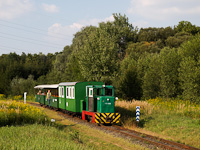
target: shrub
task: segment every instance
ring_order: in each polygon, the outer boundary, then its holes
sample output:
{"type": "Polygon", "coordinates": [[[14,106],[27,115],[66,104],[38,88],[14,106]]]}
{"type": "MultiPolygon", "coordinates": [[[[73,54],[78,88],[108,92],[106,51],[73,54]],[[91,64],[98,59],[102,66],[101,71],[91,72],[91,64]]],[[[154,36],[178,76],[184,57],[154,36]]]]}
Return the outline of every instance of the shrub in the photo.
{"type": "Polygon", "coordinates": [[[28,123],[44,123],[48,120],[46,114],[40,109],[29,105],[14,101],[0,101],[0,126],[11,125],[23,124],[28,123]]]}
{"type": "Polygon", "coordinates": [[[16,100],[22,100],[22,98],[23,100],[22,95],[17,95],[16,97],[15,95],[13,99],[16,100]]]}
{"type": "Polygon", "coordinates": [[[4,100],[6,97],[4,94],[0,94],[0,100],[4,100]]]}

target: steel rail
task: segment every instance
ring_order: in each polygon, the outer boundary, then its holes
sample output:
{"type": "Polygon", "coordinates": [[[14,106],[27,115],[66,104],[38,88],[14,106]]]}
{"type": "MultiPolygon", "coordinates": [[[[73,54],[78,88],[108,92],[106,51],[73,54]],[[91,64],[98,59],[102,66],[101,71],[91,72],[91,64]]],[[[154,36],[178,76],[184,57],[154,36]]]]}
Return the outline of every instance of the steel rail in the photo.
{"type": "Polygon", "coordinates": [[[118,126],[114,125],[115,128],[118,129],[134,133],[140,136],[143,136],[154,139],[158,141],[172,145],[174,145],[183,149],[194,150],[199,150],[199,149],[194,147],[179,143],[173,141],[167,140],[154,136],[143,133],[133,130],[128,129],[118,126]]]}
{"type": "Polygon", "coordinates": [[[175,150],[198,150],[200,149],[190,146],[175,142],[167,140],[150,135],[139,132],[121,127],[119,126],[113,125],[111,126],[101,126],[101,127],[112,131],[117,133],[117,132],[123,135],[137,139],[141,141],[143,141],[156,146],[164,149],[175,150]]]}

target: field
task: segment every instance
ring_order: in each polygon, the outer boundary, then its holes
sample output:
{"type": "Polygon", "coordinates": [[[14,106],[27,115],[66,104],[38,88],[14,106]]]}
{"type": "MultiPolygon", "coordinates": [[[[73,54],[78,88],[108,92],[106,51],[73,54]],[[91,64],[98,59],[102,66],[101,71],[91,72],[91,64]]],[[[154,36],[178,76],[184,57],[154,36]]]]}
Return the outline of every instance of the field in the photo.
{"type": "Polygon", "coordinates": [[[73,122],[66,119],[59,115],[55,112],[48,109],[43,108],[43,109],[35,107],[19,102],[8,100],[9,101],[3,100],[5,101],[0,100],[0,149],[4,150],[11,149],[46,149],[73,149],[82,150],[87,149],[96,150],[111,149],[109,150],[134,149],[148,149],[138,145],[136,145],[128,141],[121,138],[115,137],[111,135],[84,125],[73,122]],[[52,117],[57,121],[52,123],[50,121],[52,117]]]}
{"type": "Polygon", "coordinates": [[[152,99],[144,101],[116,101],[116,111],[120,112],[122,116],[122,125],[127,128],[132,129],[163,138],[171,140],[192,146],[200,148],[200,142],[199,144],[200,134],[200,105],[190,103],[189,101],[177,100],[168,99],[166,100],[159,98],[155,98],[157,99],[152,99]],[[136,120],[135,116],[136,106],[140,106],[140,113],[141,111],[140,118],[139,127],[136,127],[136,120]]]}
{"type": "MultiPolygon", "coordinates": [[[[96,130],[86,126],[76,124],[60,117],[50,110],[47,109],[37,108],[20,102],[8,100],[0,100],[0,149],[48,149],[49,147],[53,149],[57,148],[62,149],[124,149],[125,144],[127,149],[133,148],[142,149],[144,148],[137,145],[133,145],[128,142],[96,130]],[[53,123],[50,122],[50,117],[60,121],[53,123]]],[[[116,101],[116,111],[121,113],[121,123],[124,127],[163,138],[199,148],[200,148],[199,140],[200,138],[200,105],[190,103],[189,101],[176,100],[156,98],[157,99],[151,99],[144,101],[124,101],[122,100],[116,101]],[[140,113],[141,111],[139,127],[136,127],[135,114],[136,106],[140,106],[140,113]]]]}

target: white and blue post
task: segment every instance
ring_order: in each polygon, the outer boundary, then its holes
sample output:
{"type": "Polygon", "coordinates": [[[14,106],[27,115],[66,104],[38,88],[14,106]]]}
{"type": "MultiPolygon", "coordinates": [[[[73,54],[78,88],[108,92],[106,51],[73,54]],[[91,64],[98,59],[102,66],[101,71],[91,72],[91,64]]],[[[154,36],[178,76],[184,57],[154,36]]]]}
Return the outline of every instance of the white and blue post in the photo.
{"type": "Polygon", "coordinates": [[[137,127],[138,127],[140,116],[140,106],[136,106],[136,121],[137,127]]]}
{"type": "Polygon", "coordinates": [[[24,92],[24,104],[26,104],[26,98],[27,92],[24,92]]]}

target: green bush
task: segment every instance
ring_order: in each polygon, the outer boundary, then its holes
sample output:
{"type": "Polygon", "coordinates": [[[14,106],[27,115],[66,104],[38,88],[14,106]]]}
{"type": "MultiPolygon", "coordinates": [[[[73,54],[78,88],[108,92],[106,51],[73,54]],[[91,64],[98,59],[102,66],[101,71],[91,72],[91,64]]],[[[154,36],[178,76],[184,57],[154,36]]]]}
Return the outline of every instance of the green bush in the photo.
{"type": "Polygon", "coordinates": [[[29,105],[14,101],[0,101],[0,126],[10,125],[14,125],[30,123],[46,123],[50,122],[45,113],[40,109],[29,105]]]}

